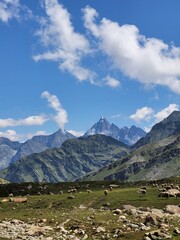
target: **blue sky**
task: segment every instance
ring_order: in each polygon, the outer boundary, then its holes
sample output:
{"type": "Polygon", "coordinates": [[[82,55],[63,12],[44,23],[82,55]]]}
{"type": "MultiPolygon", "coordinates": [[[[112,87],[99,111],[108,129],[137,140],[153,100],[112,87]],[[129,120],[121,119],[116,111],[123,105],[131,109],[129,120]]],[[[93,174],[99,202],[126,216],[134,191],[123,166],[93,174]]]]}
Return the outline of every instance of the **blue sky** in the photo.
{"type": "Polygon", "coordinates": [[[110,123],[114,123],[119,127],[135,125],[148,131],[153,125],[169,115],[173,110],[179,110],[180,104],[180,17],[179,13],[180,5],[180,0],[125,0],[74,0],[41,0],[37,1],[17,0],[1,0],[0,5],[0,118],[0,135],[15,140],[23,141],[37,134],[51,134],[60,128],[64,128],[71,131],[75,134],[83,133],[93,125],[101,116],[105,116],[110,123]]]}

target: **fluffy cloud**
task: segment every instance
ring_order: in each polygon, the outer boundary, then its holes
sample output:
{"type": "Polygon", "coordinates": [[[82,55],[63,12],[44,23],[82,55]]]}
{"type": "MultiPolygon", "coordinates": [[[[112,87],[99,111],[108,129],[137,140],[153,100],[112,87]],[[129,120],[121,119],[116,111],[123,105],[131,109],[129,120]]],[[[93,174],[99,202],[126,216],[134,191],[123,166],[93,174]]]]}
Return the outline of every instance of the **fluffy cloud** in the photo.
{"type": "Polygon", "coordinates": [[[177,110],[177,111],[179,110],[179,106],[176,104],[170,104],[168,107],[162,110],[157,113],[156,113],[154,117],[155,117],[155,122],[159,122],[163,120],[165,118],[169,116],[173,111],[177,110]]]}
{"type": "Polygon", "coordinates": [[[98,25],[95,21],[98,15],[95,9],[88,6],[84,10],[84,22],[85,26],[97,40],[100,48],[112,61],[115,68],[119,70],[125,75],[147,86],[150,85],[154,86],[157,85],[165,86],[177,93],[180,94],[180,48],[164,43],[162,40],[154,38],[147,38],[139,33],[139,29],[133,25],[123,25],[121,26],[116,22],[103,18],[98,25]]]}
{"type": "Polygon", "coordinates": [[[131,115],[130,118],[131,119],[137,122],[138,123],[139,123],[143,120],[147,121],[151,119],[154,111],[152,108],[145,106],[147,107],[140,108],[142,109],[137,109],[135,114],[131,115]]]}
{"type": "Polygon", "coordinates": [[[0,5],[0,20],[6,23],[11,19],[14,18],[19,18],[20,5],[19,0],[1,0],[0,5]]]}
{"type": "Polygon", "coordinates": [[[85,134],[82,132],[77,131],[73,130],[67,130],[68,132],[77,137],[79,137],[83,135],[85,134]]]}
{"type": "Polygon", "coordinates": [[[81,66],[81,60],[83,56],[87,55],[90,51],[89,44],[86,38],[82,35],[76,32],[75,31],[70,19],[70,15],[66,9],[60,4],[59,4],[57,0],[44,0],[43,2],[47,17],[41,23],[41,29],[35,35],[39,36],[42,43],[45,48],[45,52],[37,55],[33,57],[35,61],[46,60],[57,61],[61,70],[65,70],[69,72],[76,77],[79,81],[87,80],[87,79],[93,83],[94,73],[87,69],[81,66]]]}
{"type": "Polygon", "coordinates": [[[116,88],[120,86],[120,82],[116,79],[112,77],[108,76],[105,78],[105,85],[106,85],[112,88],[116,88]]]}
{"type": "Polygon", "coordinates": [[[0,132],[0,137],[4,137],[9,139],[13,141],[15,141],[19,139],[19,137],[16,132],[17,131],[12,130],[8,130],[4,132],[0,132]]]}
{"type": "Polygon", "coordinates": [[[58,98],[56,97],[58,96],[52,95],[47,91],[44,91],[41,95],[42,98],[46,98],[48,100],[49,106],[50,107],[55,110],[56,114],[56,115],[51,118],[57,123],[57,125],[62,129],[64,129],[64,125],[68,122],[68,118],[66,110],[62,107],[60,102],[58,98]]]}
{"type": "Polygon", "coordinates": [[[160,111],[155,113],[155,112],[152,108],[148,107],[147,106],[140,109],[137,109],[135,114],[131,115],[130,118],[131,119],[138,123],[142,122],[140,121],[145,121],[150,122],[150,125],[144,127],[145,131],[148,132],[152,127],[152,126],[161,121],[165,118],[169,116],[173,111],[177,110],[177,111],[179,110],[179,106],[176,104],[170,104],[169,106],[165,108],[160,111]]]}
{"type": "Polygon", "coordinates": [[[11,19],[15,18],[16,19],[21,19],[23,17],[24,19],[28,19],[33,17],[32,12],[27,6],[20,4],[20,0],[1,0],[0,3],[0,20],[5,23],[8,23],[11,19]]]}
{"type": "Polygon", "coordinates": [[[8,127],[23,126],[24,126],[41,125],[45,123],[48,119],[46,116],[41,115],[39,116],[30,116],[24,119],[22,119],[16,120],[11,118],[5,119],[0,119],[0,128],[8,127]]]}

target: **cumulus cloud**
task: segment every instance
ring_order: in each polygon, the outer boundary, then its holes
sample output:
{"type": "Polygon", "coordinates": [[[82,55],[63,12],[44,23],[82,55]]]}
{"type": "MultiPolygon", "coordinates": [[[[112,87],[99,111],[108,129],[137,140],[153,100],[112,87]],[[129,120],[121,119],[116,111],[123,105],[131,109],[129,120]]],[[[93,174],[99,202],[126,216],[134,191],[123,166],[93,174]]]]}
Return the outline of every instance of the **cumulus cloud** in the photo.
{"type": "Polygon", "coordinates": [[[21,20],[22,16],[26,19],[27,18],[31,18],[32,16],[32,12],[27,6],[20,4],[20,0],[1,0],[0,3],[0,20],[5,23],[7,23],[12,19],[14,18],[19,20],[20,18],[21,20]]]}
{"type": "Polygon", "coordinates": [[[110,76],[107,76],[105,79],[105,85],[106,85],[112,88],[116,88],[120,86],[120,82],[116,79],[110,76]]]}
{"type": "Polygon", "coordinates": [[[57,123],[57,125],[62,129],[64,129],[64,125],[68,122],[68,116],[66,110],[62,107],[60,102],[56,95],[51,95],[48,91],[44,91],[41,95],[42,98],[46,98],[49,104],[49,108],[50,107],[55,110],[56,114],[56,115],[51,118],[57,123]]]}
{"type": "Polygon", "coordinates": [[[148,122],[148,126],[143,126],[144,130],[147,132],[149,132],[153,126],[157,123],[161,121],[167,117],[174,111],[179,111],[179,106],[176,104],[169,104],[169,106],[165,108],[158,112],[155,112],[155,110],[147,106],[136,110],[135,114],[131,115],[130,118],[131,119],[135,121],[137,123],[141,123],[142,121],[147,122],[148,122]]]}
{"type": "Polygon", "coordinates": [[[19,139],[19,137],[16,132],[15,130],[8,130],[4,132],[0,132],[0,137],[4,137],[10,139],[11,141],[15,141],[19,139]]]}
{"type": "Polygon", "coordinates": [[[179,106],[176,104],[170,104],[170,105],[162,110],[155,114],[154,119],[155,117],[155,122],[159,122],[163,120],[165,118],[169,116],[172,112],[176,110],[177,111],[179,110],[179,106]]]}
{"type": "Polygon", "coordinates": [[[150,120],[150,117],[151,119],[154,111],[152,108],[146,106],[142,108],[136,110],[136,113],[130,116],[130,119],[134,120],[135,122],[139,123],[143,120],[147,121],[150,120]]]}
{"type": "Polygon", "coordinates": [[[174,92],[180,94],[180,48],[173,45],[174,44],[169,45],[163,42],[162,40],[154,38],[148,38],[140,34],[139,30],[136,26],[132,25],[120,25],[116,22],[114,22],[105,18],[102,19],[98,25],[95,21],[98,16],[98,14],[95,9],[88,6],[84,9],[84,25],[96,39],[102,52],[106,54],[112,61],[115,69],[119,70],[125,75],[147,86],[154,86],[158,85],[165,86],[172,90],[174,92]]]}
{"type": "Polygon", "coordinates": [[[47,117],[43,115],[38,115],[40,116],[30,116],[24,119],[15,120],[15,119],[10,118],[4,119],[0,119],[0,128],[10,127],[21,126],[25,126],[40,125],[44,124],[48,119],[47,117]]]}
{"type": "Polygon", "coordinates": [[[73,75],[80,81],[87,80],[93,82],[94,75],[95,74],[86,68],[81,66],[81,59],[86,55],[90,53],[89,42],[82,34],[75,32],[74,28],[71,21],[71,17],[68,11],[60,4],[59,4],[57,0],[44,0],[43,3],[46,13],[46,17],[44,21],[40,21],[41,26],[40,30],[35,33],[40,39],[45,49],[45,53],[35,55],[33,58],[36,61],[45,60],[54,61],[58,62],[60,70],[61,69],[69,72],[73,75]]]}
{"type": "Polygon", "coordinates": [[[79,137],[83,135],[84,135],[84,133],[80,131],[71,130],[67,130],[68,132],[77,137],[79,137]]]}
{"type": "Polygon", "coordinates": [[[14,18],[19,18],[20,6],[19,0],[1,0],[0,5],[0,20],[6,23],[11,19],[14,18]]]}

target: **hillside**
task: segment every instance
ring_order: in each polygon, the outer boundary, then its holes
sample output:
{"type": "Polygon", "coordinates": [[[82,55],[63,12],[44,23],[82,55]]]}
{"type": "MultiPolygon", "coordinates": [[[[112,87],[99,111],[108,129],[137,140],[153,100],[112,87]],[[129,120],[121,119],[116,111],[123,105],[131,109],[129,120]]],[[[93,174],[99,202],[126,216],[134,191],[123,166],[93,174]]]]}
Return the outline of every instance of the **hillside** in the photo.
{"type": "Polygon", "coordinates": [[[166,118],[162,121],[154,125],[150,132],[144,137],[139,140],[139,141],[132,147],[137,148],[146,144],[150,143],[164,139],[168,138],[169,136],[176,135],[180,134],[180,111],[174,111],[166,118]]]}
{"type": "Polygon", "coordinates": [[[82,181],[91,180],[91,181],[98,180],[112,180],[133,181],[159,179],[175,176],[180,176],[180,135],[172,136],[163,140],[157,141],[153,143],[147,144],[131,152],[128,156],[121,159],[113,163],[108,166],[103,168],[96,172],[90,174],[81,179],[82,181]]]}
{"type": "Polygon", "coordinates": [[[48,149],[41,153],[33,154],[19,160],[0,172],[0,177],[9,181],[14,182],[49,182],[68,181],[72,181],[80,177],[89,172],[94,171],[115,161],[125,154],[129,151],[127,146],[119,141],[107,136],[101,135],[94,135],[86,138],[72,139],[64,142],[61,148],[48,149]]]}
{"type": "Polygon", "coordinates": [[[63,130],[59,129],[59,130],[52,134],[48,135],[43,135],[35,136],[23,143],[19,148],[17,152],[13,157],[11,161],[11,163],[12,163],[24,157],[34,153],[39,153],[45,150],[50,148],[61,147],[62,143],[68,139],[72,139],[76,137],[74,136],[65,130],[63,130]]]}
{"type": "Polygon", "coordinates": [[[7,138],[1,137],[0,138],[0,169],[2,169],[8,166],[11,161],[12,157],[16,154],[18,150],[21,145],[22,144],[16,141],[12,141],[7,138]]]}

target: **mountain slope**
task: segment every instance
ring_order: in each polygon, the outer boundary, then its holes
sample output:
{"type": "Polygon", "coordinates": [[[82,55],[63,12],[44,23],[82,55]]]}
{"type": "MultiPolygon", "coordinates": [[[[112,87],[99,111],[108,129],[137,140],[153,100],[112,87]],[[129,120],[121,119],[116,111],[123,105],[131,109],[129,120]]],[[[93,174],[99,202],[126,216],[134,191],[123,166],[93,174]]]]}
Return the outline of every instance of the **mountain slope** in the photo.
{"type": "Polygon", "coordinates": [[[68,181],[72,181],[76,179],[89,172],[94,171],[116,160],[128,152],[128,147],[124,144],[110,137],[102,135],[94,135],[86,138],[72,139],[64,142],[61,148],[49,149],[41,153],[36,153],[21,159],[0,172],[0,177],[1,177],[12,182],[22,182],[26,181],[39,182],[49,182],[68,181]]]}
{"type": "Polygon", "coordinates": [[[101,117],[99,121],[92,126],[84,135],[85,137],[96,134],[102,134],[108,136],[110,136],[130,146],[137,142],[138,140],[146,135],[146,132],[141,129],[134,126],[133,125],[130,129],[127,127],[121,128],[121,129],[116,126],[115,124],[111,124],[103,117],[101,117]]]}
{"type": "Polygon", "coordinates": [[[8,166],[13,156],[14,156],[21,145],[20,143],[16,141],[12,141],[6,138],[2,137],[0,137],[0,169],[2,169],[8,166]]]}
{"type": "Polygon", "coordinates": [[[58,131],[50,135],[35,136],[31,139],[26,141],[26,142],[21,145],[17,152],[12,159],[11,162],[12,163],[18,160],[19,159],[34,153],[39,153],[49,148],[60,147],[61,147],[62,143],[68,139],[72,139],[76,137],[74,136],[65,130],[64,131],[60,129],[58,131]]]}
{"type": "Polygon", "coordinates": [[[180,134],[180,111],[174,111],[166,118],[162,121],[154,125],[150,132],[143,138],[138,141],[138,142],[132,147],[137,148],[146,144],[164,139],[169,137],[170,136],[180,134]]]}
{"type": "Polygon", "coordinates": [[[170,137],[163,140],[157,141],[153,143],[147,144],[131,152],[128,156],[121,159],[113,163],[108,166],[103,168],[96,172],[90,174],[80,179],[85,181],[92,180],[90,181],[100,180],[112,180],[135,181],[157,179],[165,178],[175,176],[180,176],[180,135],[176,135],[170,137]]]}

